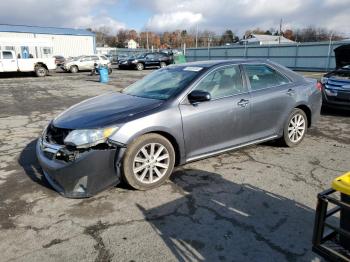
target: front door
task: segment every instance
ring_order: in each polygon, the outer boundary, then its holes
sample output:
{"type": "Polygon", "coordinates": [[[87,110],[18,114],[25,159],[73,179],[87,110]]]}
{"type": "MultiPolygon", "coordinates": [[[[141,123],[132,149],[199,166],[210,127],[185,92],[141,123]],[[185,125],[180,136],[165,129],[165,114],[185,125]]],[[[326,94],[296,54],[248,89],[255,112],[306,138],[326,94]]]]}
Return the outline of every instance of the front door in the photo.
{"type": "Polygon", "coordinates": [[[15,56],[14,58],[14,53],[10,51],[1,51],[2,53],[1,61],[2,63],[3,72],[12,72],[17,71],[17,62],[15,56]]]}
{"type": "Polygon", "coordinates": [[[245,135],[250,116],[250,99],[248,91],[242,80],[240,70],[237,65],[230,65],[215,70],[209,73],[197,84],[193,90],[200,90],[209,92],[212,100],[196,104],[190,104],[186,98],[180,105],[180,110],[182,115],[183,129],[186,151],[186,156],[187,160],[193,160],[202,156],[220,151],[246,142],[247,138],[245,135]]]}
{"type": "Polygon", "coordinates": [[[251,94],[251,126],[250,131],[253,140],[275,136],[282,127],[287,119],[291,110],[296,102],[296,90],[294,84],[285,76],[269,66],[265,64],[245,64],[243,67],[250,84],[251,94]]]}
{"type": "Polygon", "coordinates": [[[146,67],[150,67],[158,65],[157,64],[155,54],[147,54],[145,58],[145,63],[146,67]]]}

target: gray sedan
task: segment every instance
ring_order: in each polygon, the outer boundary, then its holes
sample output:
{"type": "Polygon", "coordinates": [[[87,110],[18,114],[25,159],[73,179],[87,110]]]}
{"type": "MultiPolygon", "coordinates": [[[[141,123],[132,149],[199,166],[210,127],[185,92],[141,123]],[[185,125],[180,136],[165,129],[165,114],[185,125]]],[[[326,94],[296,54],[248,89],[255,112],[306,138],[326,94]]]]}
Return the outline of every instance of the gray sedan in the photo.
{"type": "Polygon", "coordinates": [[[303,139],[308,128],[317,121],[320,114],[321,100],[321,93],[315,80],[307,79],[292,71],[272,62],[264,60],[232,60],[199,62],[168,66],[152,73],[128,87],[120,93],[110,93],[89,99],[71,107],[55,118],[44,131],[37,144],[37,155],[47,181],[59,192],[66,197],[89,197],[106,188],[119,183],[122,179],[135,189],[146,190],[159,186],[171,175],[174,166],[183,164],[227,151],[270,140],[277,140],[290,147],[298,145],[303,139]]]}

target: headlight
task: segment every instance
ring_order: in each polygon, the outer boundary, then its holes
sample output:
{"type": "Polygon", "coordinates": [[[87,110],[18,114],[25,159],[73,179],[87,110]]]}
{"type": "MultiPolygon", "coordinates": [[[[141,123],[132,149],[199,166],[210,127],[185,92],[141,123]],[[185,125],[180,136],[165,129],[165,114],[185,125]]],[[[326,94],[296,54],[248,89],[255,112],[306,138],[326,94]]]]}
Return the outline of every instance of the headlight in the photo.
{"type": "Polygon", "coordinates": [[[136,60],[131,61],[131,63],[138,63],[138,62],[137,58],[136,60]]]}
{"type": "Polygon", "coordinates": [[[105,142],[107,139],[109,137],[117,131],[118,127],[108,127],[110,128],[98,129],[93,129],[75,130],[71,131],[68,135],[64,140],[64,143],[68,145],[73,145],[77,147],[78,148],[85,148],[89,147],[105,142]]]}

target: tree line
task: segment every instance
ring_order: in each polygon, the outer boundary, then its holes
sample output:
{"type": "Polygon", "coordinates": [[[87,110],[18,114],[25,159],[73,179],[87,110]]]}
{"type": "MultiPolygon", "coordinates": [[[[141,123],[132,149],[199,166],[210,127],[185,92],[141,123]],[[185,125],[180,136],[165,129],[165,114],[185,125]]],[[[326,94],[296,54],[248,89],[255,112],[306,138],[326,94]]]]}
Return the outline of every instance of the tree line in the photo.
{"type": "Polygon", "coordinates": [[[323,28],[309,26],[304,28],[288,29],[280,31],[273,28],[266,30],[258,28],[247,30],[241,38],[240,38],[230,29],[225,30],[222,34],[216,34],[215,32],[208,30],[199,31],[195,30],[174,30],[176,31],[158,33],[150,31],[144,31],[138,32],[132,28],[131,30],[123,29],[119,30],[116,34],[112,34],[111,28],[105,27],[101,27],[96,30],[88,29],[96,34],[96,41],[98,46],[106,46],[124,48],[128,40],[133,39],[138,43],[140,48],[171,48],[196,47],[218,46],[235,44],[252,34],[281,35],[295,42],[314,42],[345,39],[340,33],[323,28]]]}

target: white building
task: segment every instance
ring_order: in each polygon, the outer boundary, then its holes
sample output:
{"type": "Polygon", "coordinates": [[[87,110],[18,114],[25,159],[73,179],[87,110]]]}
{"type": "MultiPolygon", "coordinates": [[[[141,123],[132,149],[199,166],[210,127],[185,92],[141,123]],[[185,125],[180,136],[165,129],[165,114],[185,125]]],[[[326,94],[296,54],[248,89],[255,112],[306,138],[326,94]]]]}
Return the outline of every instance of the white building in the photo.
{"type": "Polygon", "coordinates": [[[124,42],[125,45],[125,48],[134,49],[138,48],[139,46],[139,45],[135,40],[131,39],[124,42]]]}
{"type": "Polygon", "coordinates": [[[79,29],[62,28],[29,26],[17,25],[8,25],[0,24],[0,49],[5,50],[13,50],[20,56],[25,56],[27,52],[34,57],[51,57],[54,55],[61,55],[65,57],[74,56],[96,54],[95,34],[87,30],[79,29]]]}
{"type": "Polygon", "coordinates": [[[261,34],[251,34],[241,41],[242,44],[250,44],[265,45],[284,44],[290,44],[295,43],[295,42],[286,38],[282,36],[278,36],[261,34]]]}

